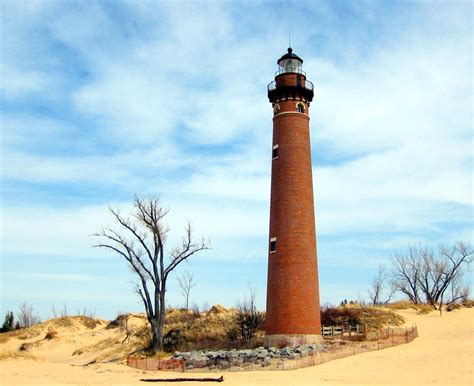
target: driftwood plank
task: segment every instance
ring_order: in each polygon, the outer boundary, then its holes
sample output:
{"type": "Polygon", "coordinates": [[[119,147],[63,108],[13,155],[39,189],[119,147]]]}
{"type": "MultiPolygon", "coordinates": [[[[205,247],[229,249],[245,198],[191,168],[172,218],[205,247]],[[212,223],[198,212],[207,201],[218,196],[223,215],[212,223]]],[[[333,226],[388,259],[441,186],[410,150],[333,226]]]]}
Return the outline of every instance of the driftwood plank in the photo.
{"type": "Polygon", "coordinates": [[[139,381],[148,382],[199,382],[222,382],[224,381],[224,377],[222,376],[218,378],[177,378],[157,379],[142,379],[139,381]]]}

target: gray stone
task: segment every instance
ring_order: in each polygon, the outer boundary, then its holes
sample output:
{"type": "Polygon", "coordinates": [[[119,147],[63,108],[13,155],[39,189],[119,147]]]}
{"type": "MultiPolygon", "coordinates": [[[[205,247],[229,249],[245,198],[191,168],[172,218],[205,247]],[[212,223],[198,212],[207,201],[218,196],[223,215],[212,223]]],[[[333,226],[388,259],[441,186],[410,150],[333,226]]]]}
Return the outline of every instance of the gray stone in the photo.
{"type": "Polygon", "coordinates": [[[217,360],[216,365],[219,367],[223,369],[226,369],[230,367],[230,365],[228,361],[227,360],[219,359],[221,360],[217,360]]]}
{"type": "Polygon", "coordinates": [[[300,357],[304,357],[308,356],[309,352],[309,351],[305,349],[301,349],[300,353],[298,353],[302,356],[300,357]]]}
{"type": "Polygon", "coordinates": [[[280,356],[285,357],[289,356],[293,353],[292,352],[289,348],[286,347],[284,348],[280,351],[280,356]]]}
{"type": "Polygon", "coordinates": [[[207,362],[207,358],[204,356],[200,356],[202,357],[195,358],[193,361],[193,366],[196,368],[201,368],[206,367],[207,362]]]}

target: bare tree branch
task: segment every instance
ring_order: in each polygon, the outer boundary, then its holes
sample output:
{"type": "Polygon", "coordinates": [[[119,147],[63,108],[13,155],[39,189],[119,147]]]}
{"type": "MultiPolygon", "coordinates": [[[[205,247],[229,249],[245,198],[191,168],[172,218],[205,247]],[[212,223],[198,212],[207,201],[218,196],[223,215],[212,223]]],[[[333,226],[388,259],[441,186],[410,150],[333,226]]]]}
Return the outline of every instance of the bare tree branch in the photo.
{"type": "Polygon", "coordinates": [[[427,303],[431,304],[436,309],[441,309],[444,297],[448,289],[451,289],[451,298],[446,302],[450,303],[463,298],[462,294],[466,294],[466,288],[462,289],[462,265],[468,265],[473,261],[474,253],[470,245],[462,242],[456,242],[453,246],[440,245],[437,256],[432,251],[425,247],[410,247],[408,254],[404,254],[396,255],[393,261],[392,281],[396,289],[405,294],[416,304],[420,301],[419,293],[423,294],[427,303]]]}
{"type": "Polygon", "coordinates": [[[191,274],[188,270],[184,275],[177,277],[178,283],[181,289],[181,293],[185,301],[185,307],[187,311],[189,308],[189,302],[190,292],[193,287],[197,284],[194,280],[194,276],[195,275],[191,274]]]}
{"type": "Polygon", "coordinates": [[[133,203],[134,211],[130,217],[125,217],[120,214],[119,210],[108,208],[119,230],[108,227],[93,235],[102,240],[93,247],[103,248],[115,253],[127,262],[138,277],[140,283],[136,285],[136,291],[144,306],[152,331],[152,337],[151,348],[156,351],[162,348],[163,331],[166,309],[165,299],[167,280],[170,273],[176,269],[178,265],[200,251],[209,249],[209,245],[203,241],[197,244],[193,242],[191,225],[187,225],[185,235],[179,245],[169,253],[169,262],[166,266],[164,247],[169,229],[164,220],[165,216],[169,213],[169,209],[161,207],[158,198],[141,199],[136,196],[133,203]]]}

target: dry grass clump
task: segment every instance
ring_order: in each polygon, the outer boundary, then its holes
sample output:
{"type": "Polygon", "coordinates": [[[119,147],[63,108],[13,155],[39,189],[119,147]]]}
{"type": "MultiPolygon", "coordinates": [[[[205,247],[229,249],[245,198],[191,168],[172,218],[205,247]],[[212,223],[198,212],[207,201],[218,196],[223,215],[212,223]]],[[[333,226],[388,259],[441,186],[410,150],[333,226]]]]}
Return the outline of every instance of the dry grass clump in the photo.
{"type": "Polygon", "coordinates": [[[64,328],[73,327],[74,324],[73,323],[70,317],[59,317],[61,318],[52,319],[50,322],[56,327],[62,327],[64,328]]]}
{"type": "Polygon", "coordinates": [[[423,303],[415,304],[409,301],[404,300],[406,301],[400,301],[392,303],[386,305],[386,307],[391,309],[398,310],[414,309],[414,310],[418,311],[418,314],[426,314],[434,310],[434,308],[429,304],[423,303]]]}
{"type": "Polygon", "coordinates": [[[20,345],[19,350],[20,351],[28,351],[32,348],[34,347],[34,343],[24,343],[20,345]]]}
{"type": "Polygon", "coordinates": [[[352,307],[343,306],[339,307],[324,307],[321,312],[321,321],[323,326],[346,326],[365,325],[370,330],[377,330],[387,326],[388,325],[396,326],[400,325],[404,322],[404,318],[392,311],[373,307],[352,307]]]}
{"type": "Polygon", "coordinates": [[[461,304],[455,303],[450,303],[452,304],[448,304],[445,308],[447,312],[450,312],[461,308],[462,306],[461,304]]]}
{"type": "Polygon", "coordinates": [[[100,325],[100,321],[97,320],[90,317],[82,316],[78,316],[80,317],[76,317],[84,326],[90,329],[94,329],[99,323],[100,325]]]}
{"type": "Polygon", "coordinates": [[[0,344],[6,343],[10,338],[11,336],[12,335],[8,332],[0,334],[0,344]]]}
{"type": "Polygon", "coordinates": [[[411,307],[418,311],[416,312],[419,314],[426,314],[430,313],[434,309],[431,305],[427,304],[416,304],[418,305],[413,305],[413,307],[411,307]]]}
{"type": "Polygon", "coordinates": [[[106,329],[121,328],[125,325],[128,318],[129,318],[130,314],[120,314],[114,320],[110,321],[106,327],[106,329]]]}
{"type": "Polygon", "coordinates": [[[208,312],[199,312],[195,310],[175,309],[168,310],[165,323],[165,328],[164,332],[170,341],[170,350],[173,345],[173,349],[183,351],[197,350],[206,348],[213,349],[223,349],[229,347],[228,329],[235,324],[236,314],[236,309],[228,309],[220,305],[214,305],[208,312]]]}
{"type": "Polygon", "coordinates": [[[21,340],[25,340],[34,338],[40,335],[41,333],[41,329],[33,327],[31,327],[31,328],[19,330],[18,333],[14,333],[13,335],[16,336],[17,339],[21,340]]]}
{"type": "Polygon", "coordinates": [[[366,325],[370,329],[376,330],[388,325],[393,326],[398,326],[404,323],[405,319],[400,315],[392,311],[384,310],[376,308],[361,308],[359,311],[359,317],[362,323],[366,325]]]}
{"type": "Polygon", "coordinates": [[[400,301],[399,301],[391,303],[385,305],[385,307],[396,310],[404,310],[412,308],[415,306],[412,302],[404,300],[400,301]]]}
{"type": "Polygon", "coordinates": [[[471,300],[467,299],[462,302],[463,307],[470,308],[474,307],[474,300],[471,300]]]}
{"type": "Polygon", "coordinates": [[[0,352],[0,362],[1,360],[12,359],[20,358],[31,359],[36,359],[33,355],[28,352],[24,351],[9,351],[7,352],[0,352]]]}
{"type": "Polygon", "coordinates": [[[46,340],[51,340],[57,337],[58,334],[57,331],[53,331],[55,330],[47,332],[44,338],[46,340]]]}

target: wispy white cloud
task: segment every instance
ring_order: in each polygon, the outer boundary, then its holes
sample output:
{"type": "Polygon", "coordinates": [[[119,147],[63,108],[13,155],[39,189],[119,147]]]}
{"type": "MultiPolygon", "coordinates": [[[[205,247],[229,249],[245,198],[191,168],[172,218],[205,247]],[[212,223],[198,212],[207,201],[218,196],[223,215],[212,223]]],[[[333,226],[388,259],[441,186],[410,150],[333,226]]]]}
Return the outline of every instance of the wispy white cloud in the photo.
{"type": "MultiPolygon", "coordinates": [[[[210,258],[259,260],[265,253],[268,224],[270,181],[271,108],[265,94],[286,38],[279,11],[264,4],[235,7],[221,3],[123,2],[114,7],[98,3],[63,7],[60,3],[24,2],[23,7],[2,3],[2,53],[2,96],[8,103],[2,110],[2,176],[5,195],[2,217],[2,253],[102,256],[100,251],[92,250],[90,234],[109,221],[104,201],[115,201],[124,211],[132,194],[162,194],[163,204],[171,206],[170,222],[177,238],[184,222],[191,218],[199,235],[210,236],[215,247],[210,258]],[[65,206],[69,190],[81,197],[81,189],[106,190],[108,194],[65,206]],[[53,186],[58,190],[45,201],[35,200],[36,190],[53,186]],[[16,194],[25,187],[32,190],[28,202],[19,202],[16,194]],[[228,244],[240,246],[229,252],[228,244]]],[[[435,234],[438,240],[472,239],[472,228],[468,223],[472,206],[472,52],[471,20],[461,6],[435,8],[421,5],[405,7],[400,17],[373,3],[345,5],[344,12],[328,3],[306,4],[300,19],[305,36],[292,36],[296,52],[303,55],[305,71],[316,86],[316,97],[311,106],[311,119],[318,234],[329,243],[319,247],[332,256],[321,256],[323,262],[338,258],[342,265],[355,257],[335,253],[343,241],[352,242],[363,260],[367,244],[388,252],[416,239],[431,243],[435,234]],[[364,234],[364,240],[357,244],[358,233],[364,234]]],[[[298,9],[291,7],[286,10],[293,15],[298,9]]],[[[363,263],[370,265],[372,255],[363,263]]]]}

